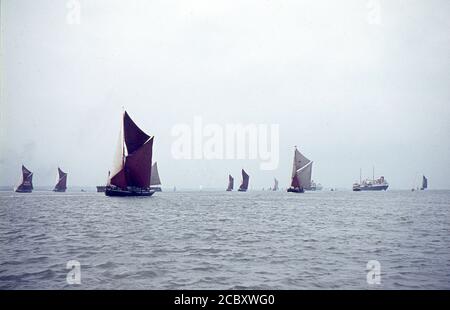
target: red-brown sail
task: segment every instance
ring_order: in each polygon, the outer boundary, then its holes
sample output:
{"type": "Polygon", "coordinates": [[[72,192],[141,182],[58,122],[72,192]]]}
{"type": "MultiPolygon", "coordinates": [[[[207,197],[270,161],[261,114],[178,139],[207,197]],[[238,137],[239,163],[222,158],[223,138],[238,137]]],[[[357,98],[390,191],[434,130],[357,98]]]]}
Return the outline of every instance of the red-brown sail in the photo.
{"type": "Polygon", "coordinates": [[[124,130],[124,139],[128,154],[130,154],[134,152],[147,142],[150,137],[139,128],[133,121],[130,117],[127,112],[124,112],[123,128],[124,130]]]}
{"type": "Polygon", "coordinates": [[[291,187],[296,188],[300,188],[300,183],[297,175],[296,173],[292,179],[291,186],[291,187]]]}
{"type": "Polygon", "coordinates": [[[122,189],[126,189],[127,187],[127,181],[125,173],[125,169],[123,168],[115,175],[110,179],[110,184],[113,185],[114,185],[122,189]]]}
{"type": "Polygon", "coordinates": [[[153,137],[152,137],[138,149],[134,152],[126,157],[125,165],[126,177],[128,186],[133,186],[143,188],[147,188],[150,186],[151,170],[152,153],[153,141],[153,137]]]}
{"type": "Polygon", "coordinates": [[[67,189],[67,173],[63,172],[58,166],[58,180],[56,185],[55,186],[54,191],[63,192],[67,189]]]}

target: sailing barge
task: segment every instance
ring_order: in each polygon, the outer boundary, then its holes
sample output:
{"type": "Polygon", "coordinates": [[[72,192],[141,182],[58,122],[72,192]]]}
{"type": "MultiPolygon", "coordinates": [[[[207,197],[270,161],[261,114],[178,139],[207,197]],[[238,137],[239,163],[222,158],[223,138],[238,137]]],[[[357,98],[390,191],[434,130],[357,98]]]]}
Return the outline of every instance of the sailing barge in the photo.
{"type": "Polygon", "coordinates": [[[234,186],[234,178],[230,175],[229,174],[229,179],[228,186],[226,190],[227,191],[232,191],[234,186]]]}
{"type": "Polygon", "coordinates": [[[295,146],[292,175],[291,178],[291,186],[287,190],[287,192],[302,193],[306,190],[310,190],[311,186],[312,164],[313,162],[307,158],[302,154],[298,150],[295,146]]]}
{"type": "Polygon", "coordinates": [[[150,188],[151,172],[151,167],[154,137],[148,135],[138,127],[130,117],[124,110],[119,138],[113,168],[110,173],[105,191],[105,196],[149,196],[153,195],[155,191],[150,188]]]}
{"type": "Polygon", "coordinates": [[[58,166],[57,181],[57,182],[53,190],[55,192],[65,192],[67,188],[67,173],[63,172],[58,166]]]}
{"type": "Polygon", "coordinates": [[[238,190],[238,191],[242,192],[246,192],[248,188],[249,182],[249,176],[242,168],[242,182],[238,190]]]}
{"type": "Polygon", "coordinates": [[[33,177],[33,173],[29,170],[23,165],[22,164],[22,169],[21,180],[20,180],[18,185],[15,187],[14,191],[18,193],[31,193],[33,189],[32,179],[33,177]]]}
{"type": "Polygon", "coordinates": [[[279,189],[279,183],[277,179],[275,177],[274,180],[274,186],[272,190],[273,191],[278,191],[279,189]]]}

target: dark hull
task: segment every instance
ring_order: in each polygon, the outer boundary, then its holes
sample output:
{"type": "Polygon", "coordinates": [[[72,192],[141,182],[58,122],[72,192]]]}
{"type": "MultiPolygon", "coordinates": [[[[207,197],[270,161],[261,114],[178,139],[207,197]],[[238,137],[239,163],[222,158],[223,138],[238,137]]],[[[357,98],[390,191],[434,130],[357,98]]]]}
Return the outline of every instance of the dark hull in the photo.
{"type": "Polygon", "coordinates": [[[15,192],[20,193],[32,193],[32,189],[16,189],[15,192]]]}
{"type": "Polygon", "coordinates": [[[162,192],[162,191],[161,187],[150,187],[150,190],[152,190],[156,192],[162,192]]]}
{"type": "Polygon", "coordinates": [[[156,192],[153,190],[124,190],[115,188],[111,188],[107,187],[105,190],[105,194],[106,196],[115,197],[130,197],[134,196],[139,197],[147,197],[151,196],[156,192]]]}
{"type": "Polygon", "coordinates": [[[226,189],[226,191],[232,191],[232,189],[226,189]]]}
{"type": "Polygon", "coordinates": [[[97,192],[105,192],[106,188],[106,186],[97,186],[96,189],[97,187],[97,192]]]}
{"type": "Polygon", "coordinates": [[[67,190],[65,189],[55,189],[57,188],[53,189],[53,192],[64,192],[67,190]]]}
{"type": "Polygon", "coordinates": [[[303,188],[289,188],[288,187],[287,192],[300,193],[304,193],[304,192],[303,188]]]}
{"type": "Polygon", "coordinates": [[[353,191],[382,191],[382,190],[386,191],[388,189],[388,185],[382,185],[380,186],[371,186],[359,187],[355,187],[354,186],[353,191]]]}
{"type": "Polygon", "coordinates": [[[248,190],[246,189],[239,188],[238,191],[241,192],[245,192],[248,190]]]}

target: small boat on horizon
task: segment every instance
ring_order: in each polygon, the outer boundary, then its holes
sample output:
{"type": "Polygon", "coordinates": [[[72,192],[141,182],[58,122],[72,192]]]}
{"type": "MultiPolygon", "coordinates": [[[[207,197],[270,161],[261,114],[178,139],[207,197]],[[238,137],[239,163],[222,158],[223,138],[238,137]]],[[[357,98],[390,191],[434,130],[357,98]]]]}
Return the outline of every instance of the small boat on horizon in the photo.
{"type": "Polygon", "coordinates": [[[228,186],[226,190],[227,191],[232,191],[234,186],[234,178],[230,175],[229,174],[229,179],[228,186]]]}
{"type": "Polygon", "coordinates": [[[291,186],[287,190],[287,192],[300,193],[304,193],[305,190],[311,190],[311,184],[312,166],[313,162],[307,158],[301,153],[298,151],[297,147],[295,147],[293,163],[293,167],[291,179],[291,186]]]}
{"type": "Polygon", "coordinates": [[[20,193],[31,193],[33,189],[32,179],[34,174],[23,165],[22,166],[22,171],[21,178],[18,184],[14,189],[15,192],[20,193]]]}
{"type": "Polygon", "coordinates": [[[278,191],[279,189],[279,183],[277,179],[275,177],[274,180],[274,186],[272,190],[273,191],[278,191]]]}
{"type": "MultiPolygon", "coordinates": [[[[428,188],[428,179],[424,176],[426,175],[422,175],[422,180],[420,190],[424,190],[428,188]]],[[[410,190],[413,191],[415,190],[414,187],[410,190]]],[[[417,190],[419,190],[419,186],[417,186],[417,190]]]]}
{"type": "Polygon", "coordinates": [[[57,178],[57,182],[53,190],[55,192],[65,192],[67,188],[67,173],[63,172],[58,166],[57,178]]]}
{"type": "Polygon", "coordinates": [[[105,192],[106,190],[106,186],[96,186],[97,192],[105,192]]]}
{"type": "Polygon", "coordinates": [[[155,191],[160,192],[162,191],[161,187],[161,183],[158,171],[157,162],[155,162],[152,166],[151,170],[150,189],[155,191]]]}
{"type": "Polygon", "coordinates": [[[150,189],[151,169],[153,146],[154,137],[148,135],[137,126],[125,110],[121,122],[121,128],[113,168],[111,171],[105,191],[105,196],[150,196],[156,192],[150,189]]]}
{"type": "Polygon", "coordinates": [[[242,182],[238,190],[238,191],[242,192],[246,192],[248,188],[249,182],[249,176],[242,168],[242,182]]]}

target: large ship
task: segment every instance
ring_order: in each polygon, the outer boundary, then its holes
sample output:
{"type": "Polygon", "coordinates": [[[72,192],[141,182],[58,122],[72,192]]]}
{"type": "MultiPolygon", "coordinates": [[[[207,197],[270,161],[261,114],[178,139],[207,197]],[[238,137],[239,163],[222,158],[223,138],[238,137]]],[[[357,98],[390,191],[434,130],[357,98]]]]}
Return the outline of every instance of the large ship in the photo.
{"type": "Polygon", "coordinates": [[[323,187],[320,183],[315,183],[312,179],[311,184],[310,190],[313,191],[320,191],[324,188],[323,187]]]}
{"type": "Polygon", "coordinates": [[[58,166],[57,178],[57,182],[53,190],[55,192],[65,192],[67,188],[67,173],[63,172],[58,166]]]}
{"type": "Polygon", "coordinates": [[[157,162],[155,162],[152,166],[151,170],[150,189],[155,191],[160,192],[162,191],[161,187],[161,183],[158,170],[157,162]]]}
{"type": "Polygon", "coordinates": [[[302,154],[298,151],[297,147],[295,147],[293,164],[293,168],[291,178],[291,184],[287,191],[287,192],[302,193],[306,190],[311,190],[311,184],[312,166],[313,162],[307,158],[302,154]]]}
{"type": "Polygon", "coordinates": [[[229,176],[228,186],[226,190],[227,191],[232,191],[234,186],[234,179],[230,174],[229,176]]]}
{"type": "Polygon", "coordinates": [[[32,179],[34,174],[23,165],[22,166],[22,171],[21,178],[18,184],[14,189],[15,192],[22,193],[31,193],[33,189],[32,179]]]}
{"type": "Polygon", "coordinates": [[[109,176],[107,185],[105,191],[105,196],[149,196],[153,195],[155,191],[150,189],[151,171],[153,144],[154,137],[148,135],[144,132],[135,124],[126,111],[123,114],[120,134],[115,157],[113,167],[109,176]]]}
{"type": "Polygon", "coordinates": [[[249,176],[242,168],[242,182],[238,190],[239,191],[243,192],[247,191],[249,183],[249,176]]]}
{"type": "Polygon", "coordinates": [[[387,190],[389,186],[388,182],[385,180],[384,176],[379,177],[381,178],[375,179],[375,172],[373,168],[373,178],[371,179],[361,180],[361,170],[360,173],[360,181],[358,184],[357,182],[353,184],[353,191],[376,191],[387,190]]]}

